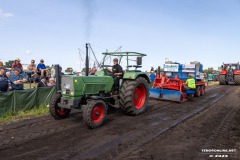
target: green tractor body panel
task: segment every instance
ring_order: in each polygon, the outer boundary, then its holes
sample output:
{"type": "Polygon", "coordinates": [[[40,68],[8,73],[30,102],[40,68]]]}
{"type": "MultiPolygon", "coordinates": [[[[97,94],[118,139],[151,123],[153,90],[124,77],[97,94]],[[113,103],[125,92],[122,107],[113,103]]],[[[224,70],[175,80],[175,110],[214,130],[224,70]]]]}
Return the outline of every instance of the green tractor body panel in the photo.
{"type": "Polygon", "coordinates": [[[111,91],[113,83],[113,78],[109,76],[62,76],[61,89],[62,87],[62,97],[74,99],[78,99],[82,97],[82,96],[93,95],[97,95],[101,92],[108,93],[111,91]]]}
{"type": "Polygon", "coordinates": [[[145,72],[140,72],[128,71],[130,72],[125,72],[123,78],[124,79],[132,79],[133,80],[137,78],[138,77],[143,77],[147,79],[148,83],[150,83],[150,79],[149,78],[146,74],[145,72]]]}

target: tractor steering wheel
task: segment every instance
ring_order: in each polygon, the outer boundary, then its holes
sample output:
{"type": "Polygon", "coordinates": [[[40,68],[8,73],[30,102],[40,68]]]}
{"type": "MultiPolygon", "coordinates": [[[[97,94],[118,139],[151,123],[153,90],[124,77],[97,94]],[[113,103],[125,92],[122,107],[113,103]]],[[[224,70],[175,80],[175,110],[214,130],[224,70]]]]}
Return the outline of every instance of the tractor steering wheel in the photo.
{"type": "Polygon", "coordinates": [[[113,73],[107,69],[103,69],[104,73],[109,76],[113,76],[113,73]]]}

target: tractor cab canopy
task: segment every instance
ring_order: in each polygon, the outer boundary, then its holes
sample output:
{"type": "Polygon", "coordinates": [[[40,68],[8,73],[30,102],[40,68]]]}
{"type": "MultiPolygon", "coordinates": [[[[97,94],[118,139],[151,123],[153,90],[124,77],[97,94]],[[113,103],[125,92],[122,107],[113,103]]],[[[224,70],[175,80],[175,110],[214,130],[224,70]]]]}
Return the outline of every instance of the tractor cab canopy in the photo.
{"type": "Polygon", "coordinates": [[[222,69],[225,70],[231,69],[236,70],[240,70],[240,67],[239,62],[237,63],[225,63],[222,65],[222,69]]]}
{"type": "Polygon", "coordinates": [[[142,57],[146,56],[146,54],[135,52],[103,52],[105,53],[101,53],[104,55],[103,60],[101,64],[101,67],[112,67],[112,65],[106,65],[106,61],[110,59],[111,60],[112,55],[113,57],[117,57],[118,59],[118,63],[121,64],[123,56],[124,57],[126,57],[126,71],[130,71],[129,68],[134,68],[136,69],[132,71],[137,71],[137,68],[141,68],[142,62],[142,57]],[[135,62],[135,64],[130,64],[130,60],[131,61],[135,62]],[[132,57],[136,57],[135,59],[132,57]]]}

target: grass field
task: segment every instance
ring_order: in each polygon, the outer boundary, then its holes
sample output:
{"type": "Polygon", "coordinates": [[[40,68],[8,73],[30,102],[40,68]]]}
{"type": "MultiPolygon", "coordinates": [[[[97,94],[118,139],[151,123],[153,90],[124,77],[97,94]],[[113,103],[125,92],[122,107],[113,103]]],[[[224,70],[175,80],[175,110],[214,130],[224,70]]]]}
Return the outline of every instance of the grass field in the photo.
{"type": "Polygon", "coordinates": [[[17,121],[21,119],[26,119],[37,116],[47,114],[49,113],[49,108],[45,105],[46,106],[41,106],[38,108],[34,108],[30,110],[22,111],[20,111],[15,114],[11,114],[9,113],[4,115],[0,117],[0,123],[6,122],[10,122],[17,121]]]}
{"type": "Polygon", "coordinates": [[[218,81],[214,82],[215,81],[210,81],[209,83],[208,81],[208,86],[218,85],[220,83],[218,81]]]}
{"type": "Polygon", "coordinates": [[[37,84],[31,83],[32,84],[28,83],[24,83],[24,89],[28,89],[36,87],[34,88],[36,88],[38,84],[36,83],[37,84]]]}

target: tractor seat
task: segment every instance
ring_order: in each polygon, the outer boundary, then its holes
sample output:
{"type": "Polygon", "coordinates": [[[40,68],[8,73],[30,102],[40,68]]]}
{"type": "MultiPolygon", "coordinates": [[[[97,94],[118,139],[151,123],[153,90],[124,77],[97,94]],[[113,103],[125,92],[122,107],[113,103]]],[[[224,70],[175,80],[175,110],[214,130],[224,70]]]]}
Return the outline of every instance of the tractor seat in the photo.
{"type": "Polygon", "coordinates": [[[126,67],[130,67],[141,68],[143,66],[137,65],[129,65],[126,67]]]}

